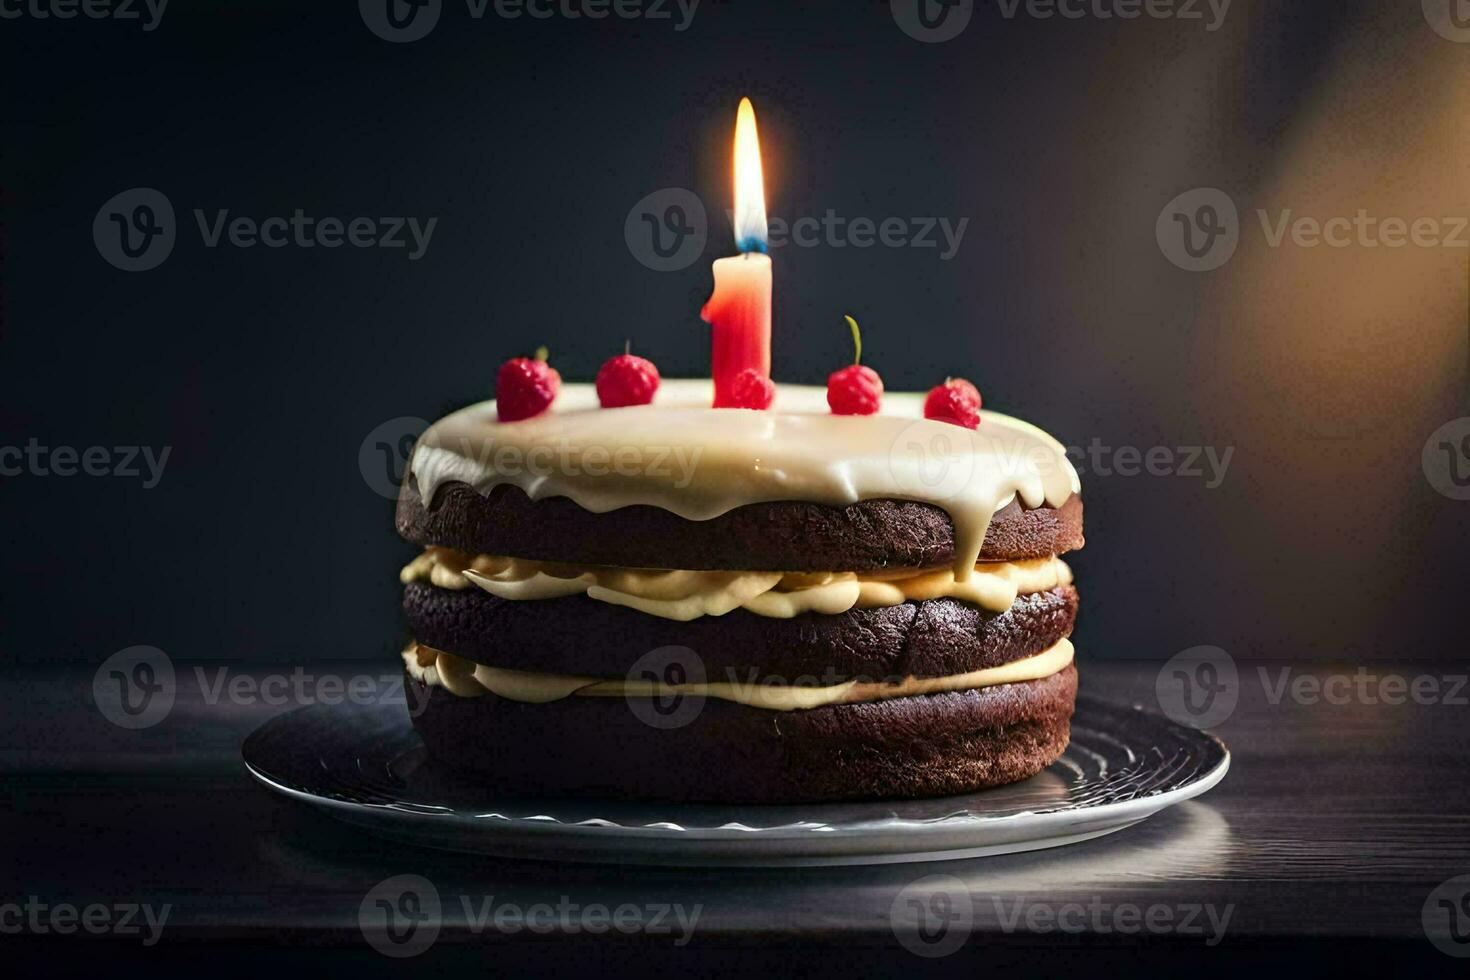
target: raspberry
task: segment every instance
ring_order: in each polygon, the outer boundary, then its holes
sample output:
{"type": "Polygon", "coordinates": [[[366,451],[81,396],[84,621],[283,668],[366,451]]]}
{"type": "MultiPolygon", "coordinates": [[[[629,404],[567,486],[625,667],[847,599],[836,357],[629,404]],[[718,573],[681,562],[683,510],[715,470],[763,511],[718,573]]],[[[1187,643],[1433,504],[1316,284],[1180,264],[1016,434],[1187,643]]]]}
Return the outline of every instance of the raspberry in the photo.
{"type": "Polygon", "coordinates": [[[980,423],[981,400],[977,389],[969,382],[963,379],[949,379],[943,384],[935,387],[928,393],[924,405],[924,418],[946,422],[971,429],[977,428],[980,423]]]}
{"type": "Polygon", "coordinates": [[[602,408],[614,408],[650,404],[660,383],[660,376],[657,367],[650,361],[644,358],[625,353],[609,359],[601,367],[596,378],[596,389],[602,408]]]}
{"type": "Polygon", "coordinates": [[[869,367],[853,364],[829,375],[827,398],[831,411],[838,415],[870,415],[879,412],[883,390],[883,383],[878,373],[869,367]]]}
{"type": "Polygon", "coordinates": [[[853,364],[829,375],[827,398],[831,412],[840,415],[868,415],[878,413],[884,388],[881,378],[873,369],[860,365],[862,347],[860,330],[855,320],[849,315],[845,319],[851,331],[855,349],[855,355],[853,364]]]}
{"type": "Polygon", "coordinates": [[[539,414],[549,408],[559,391],[561,380],[559,373],[547,363],[544,347],[535,358],[514,358],[503,363],[497,372],[496,399],[498,417],[501,422],[519,421],[539,414]]]}
{"type": "Polygon", "coordinates": [[[735,376],[731,383],[730,394],[733,401],[731,407],[743,409],[761,410],[768,409],[773,402],[775,395],[775,387],[772,381],[754,368],[747,368],[735,376]]]}
{"type": "Polygon", "coordinates": [[[944,385],[954,387],[960,389],[978,408],[982,401],[981,396],[977,388],[970,382],[967,379],[950,377],[945,380],[944,385]]]}

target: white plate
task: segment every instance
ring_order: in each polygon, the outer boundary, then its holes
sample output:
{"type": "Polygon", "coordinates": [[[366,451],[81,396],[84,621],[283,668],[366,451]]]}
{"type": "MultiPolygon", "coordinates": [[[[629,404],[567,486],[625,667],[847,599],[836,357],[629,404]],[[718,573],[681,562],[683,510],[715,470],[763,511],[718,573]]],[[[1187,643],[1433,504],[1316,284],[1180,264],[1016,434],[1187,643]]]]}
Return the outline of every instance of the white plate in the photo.
{"type": "Polygon", "coordinates": [[[491,788],[428,761],[403,704],[310,706],[272,718],[247,738],[241,753],[250,772],[268,787],[381,836],[429,847],[544,860],[701,866],[868,864],[956,859],[1060,846],[1121,830],[1173,804],[1198,796],[1222,780],[1229,766],[1229,752],[1217,738],[1142,711],[1080,697],[1072,724],[1072,742],[1060,761],[1030,780],[993,790],[936,799],[777,806],[690,805],[587,800],[529,800],[497,797],[491,788]]]}

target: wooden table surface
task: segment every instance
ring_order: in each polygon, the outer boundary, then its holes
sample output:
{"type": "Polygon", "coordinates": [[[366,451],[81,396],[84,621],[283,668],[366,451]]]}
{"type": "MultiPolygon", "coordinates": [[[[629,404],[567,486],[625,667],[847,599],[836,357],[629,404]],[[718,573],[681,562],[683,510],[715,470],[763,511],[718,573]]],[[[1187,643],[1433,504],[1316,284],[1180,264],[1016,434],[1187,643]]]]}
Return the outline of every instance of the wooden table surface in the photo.
{"type": "MultiPolygon", "coordinates": [[[[717,871],[557,865],[442,853],[382,841],[265,791],[245,773],[237,753],[244,735],[282,706],[213,696],[189,665],[179,665],[178,699],[166,720],[141,732],[114,727],[90,704],[91,669],[54,669],[4,674],[6,714],[0,724],[1,817],[9,854],[0,881],[0,902],[170,904],[170,914],[158,945],[113,935],[87,942],[28,929],[0,938],[0,946],[57,961],[83,948],[184,969],[206,941],[231,952],[227,967],[289,954],[373,970],[405,967],[369,949],[358,926],[358,909],[370,888],[388,876],[413,872],[431,880],[441,894],[525,908],[537,905],[699,909],[690,935],[474,929],[450,901],[436,944],[411,963],[490,962],[506,967],[571,969],[595,959],[607,971],[660,972],[737,963],[749,969],[958,970],[1051,957],[1084,966],[1135,964],[1155,955],[1220,969],[1301,959],[1351,968],[1382,956],[1432,972],[1462,972],[1466,964],[1431,944],[1422,919],[1429,894],[1449,879],[1470,873],[1470,709],[1462,664],[1425,663],[1355,666],[1240,662],[1238,705],[1216,730],[1233,751],[1232,771],[1216,790],[1116,835],[1059,849],[963,861],[857,868],[717,871]],[[971,907],[958,950],[942,958],[919,958],[904,945],[892,909],[914,892],[926,896],[963,889],[971,907]],[[1434,703],[1394,703],[1394,677],[1435,679],[1434,703]]],[[[1154,706],[1159,663],[1082,664],[1083,687],[1095,697],[1154,706]]],[[[310,674],[387,674],[382,664],[314,664],[310,674]]],[[[205,675],[261,678],[269,669],[208,664],[205,675]]],[[[1470,901],[1459,923],[1470,933],[1470,901]]]]}

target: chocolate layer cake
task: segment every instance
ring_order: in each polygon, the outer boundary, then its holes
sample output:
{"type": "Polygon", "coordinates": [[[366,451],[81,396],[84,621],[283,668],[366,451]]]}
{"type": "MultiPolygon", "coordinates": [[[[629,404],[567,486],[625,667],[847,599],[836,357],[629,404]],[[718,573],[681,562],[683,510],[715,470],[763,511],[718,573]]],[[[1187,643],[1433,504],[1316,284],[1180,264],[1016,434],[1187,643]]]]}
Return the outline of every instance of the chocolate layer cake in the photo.
{"type": "Polygon", "coordinates": [[[1062,554],[1083,545],[1079,484],[1060,444],[1032,425],[988,411],[975,431],[923,417],[922,395],[885,394],[880,415],[832,416],[823,389],[780,386],[771,410],[712,409],[709,381],[665,381],[653,404],[601,409],[591,386],[564,386],[549,413],[502,424],[489,402],[441,419],[419,439],[399,502],[397,529],[424,551],[401,572],[413,640],[403,654],[415,724],[436,760],[482,775],[501,793],[763,803],[953,794],[1028,778],[1055,760],[1066,747],[1077,682],[1070,641],[1078,597],[1062,554]]]}

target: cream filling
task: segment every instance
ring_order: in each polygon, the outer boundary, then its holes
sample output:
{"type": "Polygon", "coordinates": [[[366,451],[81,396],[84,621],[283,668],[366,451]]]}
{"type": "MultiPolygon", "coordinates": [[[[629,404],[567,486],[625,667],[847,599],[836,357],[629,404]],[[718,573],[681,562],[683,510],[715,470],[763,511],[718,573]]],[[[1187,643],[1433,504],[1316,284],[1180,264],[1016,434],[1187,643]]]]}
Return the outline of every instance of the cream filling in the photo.
{"type": "Polygon", "coordinates": [[[825,686],[783,683],[771,678],[748,682],[711,682],[670,685],[649,681],[633,681],[529,672],[475,664],[460,657],[419,644],[411,644],[402,654],[407,670],[414,679],[462,697],[475,697],[490,693],[509,700],[542,704],[572,696],[605,697],[652,697],[695,696],[720,699],[767,710],[788,711],[832,705],[973,689],[1037,680],[1054,675],[1072,663],[1075,649],[1067,638],[1042,652],[1001,666],[951,676],[918,678],[910,676],[893,682],[856,680],[825,686]]]}
{"type": "Polygon", "coordinates": [[[537,561],[466,554],[446,548],[428,548],[398,573],[399,582],[428,582],[442,589],[466,589],[472,584],[502,599],[551,599],[578,594],[669,620],[688,621],[703,616],[722,616],[739,607],[770,619],[789,619],[807,612],[832,616],[856,608],[873,608],[935,598],[963,599],[993,613],[1003,613],[1021,596],[1072,584],[1072,571],[1060,557],[1022,561],[980,561],[967,579],[957,581],[953,569],[903,570],[896,572],[668,572],[655,569],[613,569],[565,566],[537,561]]]}
{"type": "Polygon", "coordinates": [[[970,576],[993,514],[1017,498],[1028,508],[1060,507],[1081,485],[1062,445],[1039,427],[987,410],[977,431],[923,418],[923,393],[885,392],[881,412],[872,416],[831,415],[824,387],[779,385],[772,411],[713,409],[711,381],[664,379],[652,405],[602,410],[592,384],[565,384],[549,412],[517,422],[499,423],[493,401],[470,406],[439,420],[419,438],[409,467],[426,504],[432,502],[439,486],[458,480],[484,493],[501,484],[517,485],[533,500],[564,496],[596,514],[638,504],[662,508],[690,520],[709,520],[744,504],[797,500],[839,506],[872,499],[890,498],[923,501],[946,510],[955,525],[955,577],[970,576]]]}
{"type": "Polygon", "coordinates": [[[441,588],[462,589],[474,585],[504,600],[537,600],[584,594],[595,600],[632,608],[651,616],[679,621],[723,615],[739,607],[768,618],[790,618],[805,613],[833,615],[855,608],[873,608],[944,597],[962,600],[994,613],[1009,610],[1019,595],[1033,594],[1072,583],[1071,569],[1057,556],[1026,561],[977,563],[973,573],[961,582],[950,568],[869,573],[839,572],[804,573],[679,571],[573,567],[516,559],[468,555],[445,548],[430,547],[401,570],[401,582],[428,582],[441,588]]]}

